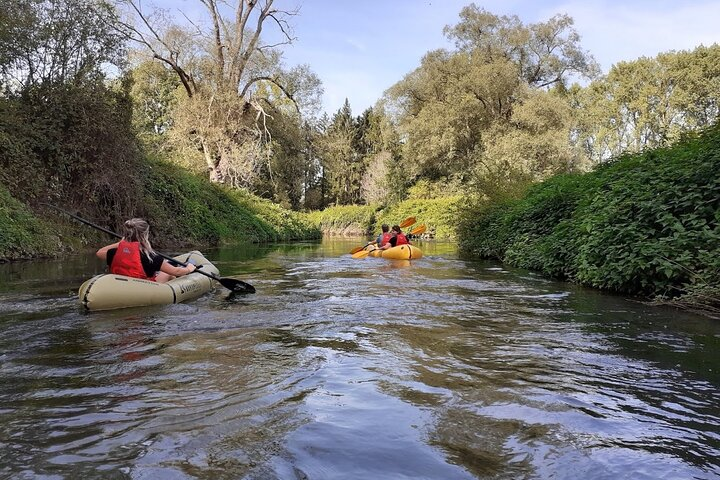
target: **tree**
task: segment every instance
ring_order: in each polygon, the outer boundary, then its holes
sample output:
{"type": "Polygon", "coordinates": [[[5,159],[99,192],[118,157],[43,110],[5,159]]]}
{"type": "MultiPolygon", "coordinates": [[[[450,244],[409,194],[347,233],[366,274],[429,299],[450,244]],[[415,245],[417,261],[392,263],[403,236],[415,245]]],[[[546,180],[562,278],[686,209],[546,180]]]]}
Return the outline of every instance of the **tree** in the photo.
{"type": "Polygon", "coordinates": [[[560,92],[528,89],[524,93],[514,109],[509,122],[495,124],[487,136],[482,153],[477,163],[476,179],[491,179],[495,182],[503,178],[507,182],[511,182],[513,177],[520,180],[533,181],[542,180],[559,173],[580,170],[586,167],[582,151],[571,144],[570,133],[574,127],[574,119],[569,100],[560,92]]]}
{"type": "Polygon", "coordinates": [[[124,54],[123,39],[110,25],[116,19],[113,7],[105,0],[32,0],[28,1],[8,0],[0,9],[0,40],[0,71],[5,88],[18,91],[42,84],[61,84],[70,80],[79,81],[102,77],[104,65],[121,65],[124,54]]]}
{"type": "Polygon", "coordinates": [[[75,205],[79,209],[97,214],[122,216],[133,210],[138,197],[138,150],[130,124],[131,106],[128,95],[128,85],[122,81],[108,82],[105,73],[108,64],[119,67],[125,54],[123,40],[108,23],[115,18],[113,8],[103,0],[8,0],[0,5],[0,75],[4,96],[0,101],[0,182],[10,188],[16,198],[32,203],[44,200],[75,205]]]}
{"type": "Polygon", "coordinates": [[[700,46],[692,51],[682,51],[674,53],[661,54],[658,58],[665,63],[669,63],[670,80],[674,87],[672,94],[672,106],[683,114],[679,122],[684,126],[683,130],[702,128],[712,125],[716,122],[720,113],[720,45],[714,43],[711,47],[700,46]]]}
{"type": "Polygon", "coordinates": [[[600,162],[627,152],[637,152],[645,149],[666,146],[678,140],[683,133],[709,126],[717,120],[720,101],[720,45],[709,47],[699,47],[693,51],[660,53],[656,58],[644,58],[616,63],[607,75],[594,81],[586,88],[574,87],[569,89],[579,121],[576,137],[593,162],[600,162]]]}
{"type": "Polygon", "coordinates": [[[178,90],[182,88],[180,82],[174,72],[170,69],[157,62],[143,61],[129,72],[132,79],[131,95],[134,103],[133,114],[133,123],[140,134],[145,137],[154,138],[165,135],[173,125],[172,113],[176,107],[179,95],[178,90]]]}
{"type": "Polygon", "coordinates": [[[389,181],[391,166],[394,160],[390,152],[386,151],[381,152],[369,155],[367,159],[368,166],[361,180],[361,195],[363,200],[368,204],[376,203],[381,204],[387,203],[392,196],[391,187],[389,181]]]}
{"type": "Polygon", "coordinates": [[[0,74],[4,84],[10,79],[23,53],[31,50],[31,38],[37,22],[36,9],[41,0],[30,1],[8,0],[0,4],[0,74]]]}
{"type": "Polygon", "coordinates": [[[399,200],[404,195],[406,178],[397,178],[395,167],[400,159],[401,145],[396,129],[386,114],[382,102],[374,107],[368,109],[356,119],[357,135],[356,149],[362,158],[364,165],[364,171],[361,182],[361,200],[368,204],[372,203],[387,204],[394,198],[399,200]]]}
{"type": "Polygon", "coordinates": [[[446,181],[465,183],[471,180],[471,172],[495,171],[513,158],[513,169],[541,176],[561,165],[568,165],[568,157],[558,148],[545,148],[545,153],[558,156],[540,159],[540,151],[560,138],[570,139],[570,125],[566,123],[555,139],[541,138],[544,132],[527,128],[527,123],[519,122],[515,111],[527,101],[533,102],[544,96],[532,94],[533,90],[544,91],[552,87],[563,87],[573,75],[594,76],[599,69],[591,56],[580,49],[578,36],[572,26],[572,18],[563,15],[552,17],[548,22],[525,25],[516,17],[496,16],[472,4],[462,10],[459,24],[445,28],[445,34],[456,43],[456,51],[437,50],[424,55],[419,68],[392,87],[385,96],[396,113],[396,120],[404,141],[403,158],[405,168],[415,179],[424,178],[434,182],[446,181]],[[512,150],[510,145],[520,145],[528,156],[522,158],[501,156],[500,152],[512,150]],[[530,148],[537,139],[537,149],[530,148]]]}
{"type": "Polygon", "coordinates": [[[347,98],[342,108],[335,113],[325,131],[323,142],[323,172],[324,180],[328,186],[327,199],[331,202],[339,204],[348,204],[359,203],[360,197],[360,182],[363,166],[362,159],[355,149],[356,141],[358,137],[357,129],[353,118],[349,102],[347,98]]]}
{"type": "Polygon", "coordinates": [[[282,111],[284,102],[289,102],[298,113],[317,104],[321,91],[319,79],[305,66],[288,69],[283,67],[279,48],[293,41],[289,20],[298,12],[274,8],[272,0],[243,0],[228,4],[215,0],[200,0],[208,17],[184,27],[170,23],[157,11],[146,13],[138,0],[118,0],[136,14],[137,24],[124,23],[122,30],[126,36],[144,46],[154,59],[164,63],[176,73],[188,97],[179,103],[175,121],[173,140],[194,146],[202,152],[211,180],[241,186],[251,186],[268,161],[272,135],[268,128],[269,110],[282,111]],[[262,35],[267,24],[274,26],[278,41],[266,44],[262,35]],[[231,9],[232,17],[223,14],[231,9]]]}
{"type": "Polygon", "coordinates": [[[496,16],[473,3],[463,8],[460,14],[461,21],[457,25],[445,27],[444,32],[449,39],[453,39],[459,51],[471,51],[480,52],[488,63],[500,60],[509,62],[518,68],[519,77],[532,87],[541,88],[550,86],[557,83],[565,83],[570,75],[578,75],[591,78],[599,74],[599,67],[590,54],[579,48],[580,36],[573,28],[574,20],[567,15],[555,15],[546,22],[527,25],[523,25],[517,16],[496,16]]]}

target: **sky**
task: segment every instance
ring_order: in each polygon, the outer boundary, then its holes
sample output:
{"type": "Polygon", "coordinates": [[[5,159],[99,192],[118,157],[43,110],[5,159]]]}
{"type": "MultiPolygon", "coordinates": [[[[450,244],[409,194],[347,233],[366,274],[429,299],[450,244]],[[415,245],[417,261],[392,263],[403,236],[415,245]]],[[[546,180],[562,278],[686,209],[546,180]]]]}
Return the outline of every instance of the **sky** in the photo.
{"type": "MultiPolygon", "coordinates": [[[[297,40],[285,49],[284,59],[287,65],[308,64],[321,80],[324,88],[323,109],[330,115],[340,109],[347,97],[354,116],[374,105],[386,90],[420,65],[421,57],[430,50],[453,47],[442,34],[444,26],[458,24],[461,9],[473,2],[465,0],[276,0],[274,6],[291,9],[299,7],[299,14],[292,19],[293,33],[297,40]]],[[[642,56],[653,57],[662,52],[673,50],[690,50],[702,44],[708,46],[720,42],[720,0],[486,0],[473,3],[496,15],[517,15],[524,24],[546,21],[555,14],[566,13],[574,19],[576,31],[581,35],[580,47],[592,54],[605,74],[616,62],[633,60],[642,56]]],[[[195,7],[199,0],[159,0],[184,10],[195,7]]]]}

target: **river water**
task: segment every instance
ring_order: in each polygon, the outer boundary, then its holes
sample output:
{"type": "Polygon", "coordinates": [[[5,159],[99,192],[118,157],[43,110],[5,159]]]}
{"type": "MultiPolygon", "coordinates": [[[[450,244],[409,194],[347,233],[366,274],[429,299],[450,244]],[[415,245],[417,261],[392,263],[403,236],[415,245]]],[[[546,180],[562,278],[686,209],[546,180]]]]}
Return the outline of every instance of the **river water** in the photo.
{"type": "Polygon", "coordinates": [[[88,313],[81,311],[75,295],[80,282],[103,269],[90,253],[61,261],[47,260],[0,265],[0,478],[265,479],[546,479],[705,479],[720,478],[720,322],[554,281],[494,263],[462,260],[451,244],[421,243],[426,256],[411,263],[378,259],[354,260],[346,253],[363,239],[327,239],[317,243],[229,248],[204,252],[226,276],[236,276],[256,286],[255,295],[232,297],[222,287],[188,304],[88,313]]]}

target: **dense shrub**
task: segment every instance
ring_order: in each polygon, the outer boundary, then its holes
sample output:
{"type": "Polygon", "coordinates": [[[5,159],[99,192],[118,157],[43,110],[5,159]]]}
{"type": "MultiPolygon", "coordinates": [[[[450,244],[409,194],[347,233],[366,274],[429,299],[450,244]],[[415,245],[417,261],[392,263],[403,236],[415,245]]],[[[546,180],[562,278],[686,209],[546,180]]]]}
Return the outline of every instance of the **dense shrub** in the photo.
{"type": "Polygon", "coordinates": [[[17,259],[49,255],[57,241],[48,225],[35,217],[26,207],[10,195],[4,187],[0,184],[0,260],[17,259]]]}
{"type": "Polygon", "coordinates": [[[577,258],[577,280],[585,284],[619,291],[672,295],[686,290],[687,286],[714,275],[716,281],[720,264],[720,129],[716,127],[699,138],[689,139],[673,147],[622,158],[596,171],[600,185],[579,209],[577,215],[579,230],[587,233],[579,246],[577,258]]]}
{"type": "Polygon", "coordinates": [[[10,189],[17,200],[33,204],[39,199],[61,201],[76,206],[82,213],[91,214],[95,211],[128,210],[133,208],[139,194],[138,169],[141,157],[132,133],[130,123],[131,109],[129,100],[122,86],[112,90],[99,81],[82,84],[46,85],[29,88],[19,96],[0,99],[0,182],[10,189]]]}
{"type": "Polygon", "coordinates": [[[320,211],[316,211],[309,214],[309,219],[325,233],[331,235],[364,235],[372,233],[374,227],[376,211],[379,207],[371,205],[344,205],[330,207],[320,211]]]}
{"type": "MultiPolygon", "coordinates": [[[[322,234],[304,214],[290,211],[250,194],[213,184],[203,177],[197,177],[172,164],[157,159],[147,161],[138,171],[143,180],[141,193],[133,210],[123,212],[113,211],[103,214],[88,215],[62,203],[54,203],[112,231],[120,232],[123,219],[135,216],[146,217],[152,226],[153,244],[158,247],[215,245],[221,243],[266,242],[274,241],[319,238],[322,234]]],[[[0,184],[0,260],[56,255],[63,250],[78,248],[89,243],[95,245],[109,240],[105,235],[75,222],[53,210],[42,208],[35,214],[13,197],[0,184]],[[56,231],[72,232],[61,238],[56,231]],[[36,215],[47,215],[44,220],[36,215]]]]}
{"type": "Polygon", "coordinates": [[[160,237],[174,244],[209,244],[243,242],[261,242],[318,238],[322,234],[303,214],[287,210],[267,200],[261,199],[244,191],[232,189],[211,183],[203,177],[196,176],[173,164],[156,159],[147,161],[143,168],[146,199],[143,203],[145,211],[141,214],[147,217],[160,237]]]}
{"type": "Polygon", "coordinates": [[[451,239],[456,237],[458,207],[464,197],[458,196],[424,199],[416,198],[400,202],[390,206],[378,213],[373,231],[379,231],[383,222],[389,225],[398,224],[407,217],[415,217],[417,222],[413,227],[425,224],[428,232],[438,239],[451,239]]]}
{"type": "Polygon", "coordinates": [[[547,274],[559,277],[568,276],[567,264],[572,263],[569,258],[576,251],[572,246],[574,239],[568,230],[574,228],[568,222],[589,185],[587,176],[566,174],[557,176],[530,188],[522,198],[513,200],[507,199],[499,203],[463,211],[462,222],[461,249],[486,258],[490,257],[502,259],[515,266],[542,271],[547,274]]]}
{"type": "Polygon", "coordinates": [[[416,217],[416,223],[405,230],[408,231],[423,224],[427,226],[427,232],[433,234],[436,239],[450,239],[455,237],[457,222],[457,209],[463,197],[456,196],[432,199],[424,199],[416,198],[399,202],[386,207],[354,205],[330,207],[321,211],[312,212],[309,217],[323,232],[333,235],[373,235],[379,232],[381,225],[385,223],[391,226],[400,223],[408,217],[416,217]]]}
{"type": "Polygon", "coordinates": [[[553,276],[572,279],[587,285],[626,293],[675,296],[699,288],[717,288],[720,282],[720,128],[716,126],[697,137],[690,137],[670,148],[621,157],[598,168],[589,174],[557,176],[530,189],[522,198],[498,203],[477,202],[461,212],[461,250],[472,255],[503,260],[512,265],[538,270],[553,276]]]}

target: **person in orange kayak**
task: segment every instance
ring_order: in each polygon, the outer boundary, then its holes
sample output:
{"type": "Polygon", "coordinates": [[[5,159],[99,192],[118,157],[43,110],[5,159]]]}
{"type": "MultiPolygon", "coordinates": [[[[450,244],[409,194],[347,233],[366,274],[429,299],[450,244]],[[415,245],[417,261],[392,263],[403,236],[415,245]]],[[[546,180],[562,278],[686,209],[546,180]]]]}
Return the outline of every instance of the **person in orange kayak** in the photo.
{"type": "Polygon", "coordinates": [[[382,247],[389,242],[389,241],[392,236],[390,232],[389,233],[390,228],[387,224],[383,224],[381,228],[382,229],[382,233],[378,236],[376,240],[376,244],[378,247],[382,247]]]}
{"type": "Polygon", "coordinates": [[[195,265],[189,263],[187,267],[174,266],[155,253],[149,241],[149,225],[144,219],[134,218],[124,222],[123,237],[120,241],[101,248],[96,252],[97,257],[103,260],[108,264],[110,273],[122,275],[164,283],[178,276],[187,275],[195,270],[195,265]]]}
{"type": "Polygon", "coordinates": [[[406,236],[402,233],[401,229],[397,224],[392,227],[391,237],[386,245],[380,248],[384,250],[397,246],[406,244],[410,243],[406,236]]]}

